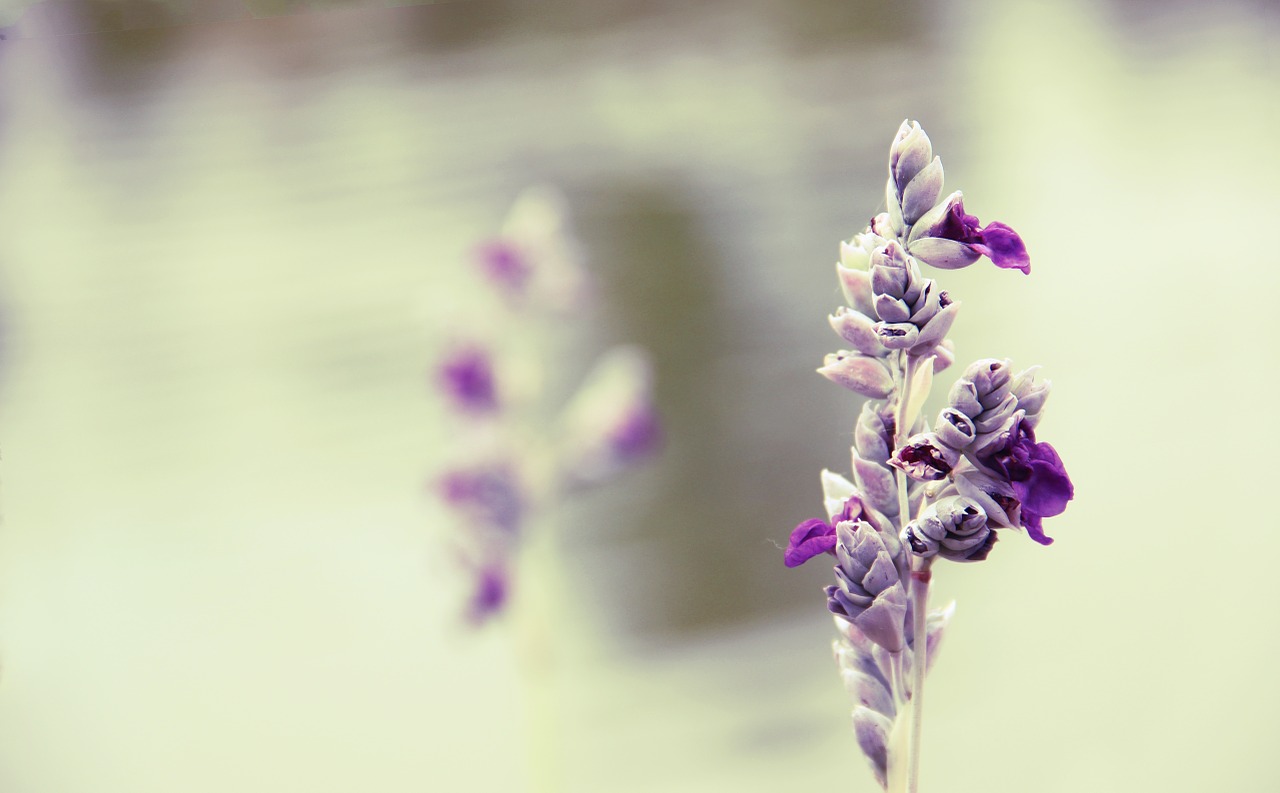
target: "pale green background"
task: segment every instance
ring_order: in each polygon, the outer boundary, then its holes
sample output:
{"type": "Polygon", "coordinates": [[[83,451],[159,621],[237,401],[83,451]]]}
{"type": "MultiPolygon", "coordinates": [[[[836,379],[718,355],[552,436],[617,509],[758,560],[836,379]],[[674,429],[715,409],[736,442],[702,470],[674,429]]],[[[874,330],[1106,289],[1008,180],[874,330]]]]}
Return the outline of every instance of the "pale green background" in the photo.
{"type": "Polygon", "coordinates": [[[523,791],[548,778],[556,791],[874,791],[847,724],[849,706],[829,657],[824,564],[784,571],[776,545],[798,520],[819,513],[818,469],[844,469],[856,400],[811,372],[837,342],[824,320],[837,303],[835,249],[878,209],[887,145],[902,117],[920,118],[973,212],[1017,227],[1033,255],[1032,278],[982,265],[939,277],[964,304],[954,334],[962,360],[991,355],[1042,365],[1056,389],[1040,433],[1068,462],[1079,498],[1049,525],[1052,549],[1009,535],[985,564],[938,569],[936,595],[960,606],[929,688],[922,791],[1278,791],[1274,744],[1280,734],[1273,557],[1280,545],[1274,498],[1277,247],[1280,18],[1261,3],[968,3],[664,3],[613,11],[585,1],[537,5],[477,2],[399,9],[361,7],[252,20],[223,9],[196,23],[140,5],[44,4],[0,42],[0,750],[2,793],[523,791]],[[441,341],[497,319],[465,274],[468,247],[495,229],[518,190],[536,181],[563,188],[605,301],[560,351],[568,383],[610,342],[637,341],[653,350],[669,441],[660,461],[565,508],[533,571],[556,615],[551,673],[534,668],[508,627],[470,636],[456,621],[461,592],[446,547],[454,528],[423,486],[458,448],[425,375],[441,341]]]}

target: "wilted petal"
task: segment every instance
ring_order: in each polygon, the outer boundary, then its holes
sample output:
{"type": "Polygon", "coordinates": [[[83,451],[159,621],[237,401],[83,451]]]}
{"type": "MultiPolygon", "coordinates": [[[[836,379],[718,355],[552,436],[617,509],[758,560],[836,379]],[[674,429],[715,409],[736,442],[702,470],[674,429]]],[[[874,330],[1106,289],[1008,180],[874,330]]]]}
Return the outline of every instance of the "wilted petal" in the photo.
{"type": "Polygon", "coordinates": [[[903,471],[914,479],[925,481],[933,481],[945,478],[952,470],[958,462],[960,455],[958,451],[944,444],[932,433],[923,433],[908,439],[889,460],[890,465],[903,471]]]}

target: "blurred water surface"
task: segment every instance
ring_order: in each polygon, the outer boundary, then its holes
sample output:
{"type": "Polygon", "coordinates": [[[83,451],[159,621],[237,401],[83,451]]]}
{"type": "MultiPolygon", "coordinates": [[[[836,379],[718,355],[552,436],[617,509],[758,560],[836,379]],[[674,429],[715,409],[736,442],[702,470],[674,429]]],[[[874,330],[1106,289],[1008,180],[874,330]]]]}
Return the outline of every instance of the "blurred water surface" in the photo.
{"type": "Polygon", "coordinates": [[[539,779],[562,791],[875,789],[847,727],[848,706],[829,658],[823,567],[784,571],[776,543],[819,508],[818,470],[845,468],[856,401],[811,372],[837,343],[824,318],[840,301],[832,271],[838,245],[880,208],[885,151],[902,117],[920,118],[972,212],[1016,226],[1031,246],[1033,277],[980,267],[941,276],[965,307],[953,333],[962,361],[990,355],[1043,365],[1056,390],[1042,431],[1068,462],[1080,498],[1050,526],[1051,550],[1009,536],[985,564],[939,571],[936,594],[961,606],[928,691],[924,790],[1276,790],[1280,777],[1261,753],[1279,731],[1280,686],[1268,672],[1280,627],[1260,564],[1280,546],[1258,453],[1280,440],[1267,417],[1280,321],[1264,300],[1280,279],[1276,252],[1266,243],[1280,158],[1269,142],[1280,119],[1276,16],[1264,6],[984,1],[962,13],[936,3],[529,4],[481,2],[285,13],[286,7],[201,6],[199,20],[162,6],[39,3],[0,44],[0,288],[5,337],[0,384],[0,790],[13,791],[524,790],[539,779]],[[428,388],[427,371],[442,341],[496,320],[465,271],[470,245],[493,232],[513,197],[530,182],[561,186],[599,282],[601,303],[562,352],[565,389],[608,344],[638,341],[653,352],[668,449],[635,477],[570,504],[532,556],[530,575],[554,618],[550,656],[531,656],[518,630],[462,631],[447,519],[423,485],[458,449],[428,388]]]}

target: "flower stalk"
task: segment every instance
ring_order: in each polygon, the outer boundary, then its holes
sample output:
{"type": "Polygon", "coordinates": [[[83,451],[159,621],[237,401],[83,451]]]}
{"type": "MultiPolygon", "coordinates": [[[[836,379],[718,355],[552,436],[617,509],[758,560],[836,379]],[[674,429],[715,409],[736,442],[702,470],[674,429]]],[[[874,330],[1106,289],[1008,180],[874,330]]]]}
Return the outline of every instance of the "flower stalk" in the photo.
{"type": "Polygon", "coordinates": [[[793,529],[783,560],[791,568],[824,553],[834,555],[836,584],[826,587],[828,609],[835,615],[837,638],[832,648],[852,702],[856,740],[881,785],[894,793],[919,793],[924,679],[954,607],[927,610],[934,560],[974,562],[988,558],[1001,530],[1025,531],[1035,542],[1050,544],[1041,521],[1062,513],[1075,492],[1057,450],[1035,438],[1050,384],[1036,379],[1036,367],[1014,374],[1008,361],[984,358],[969,365],[948,393],[948,404],[932,425],[921,415],[935,376],[955,362],[955,346],[947,337],[961,305],[921,269],[949,270],[969,266],[986,256],[996,267],[1030,273],[1030,260],[1022,239],[1005,223],[982,224],[965,210],[960,192],[943,197],[943,169],[919,123],[906,121],[890,147],[885,211],[841,247],[837,273],[846,302],[828,319],[833,330],[852,348],[828,355],[818,373],[866,399],[854,431],[851,479],[830,471],[821,473],[827,518],[810,518],[793,529]]]}

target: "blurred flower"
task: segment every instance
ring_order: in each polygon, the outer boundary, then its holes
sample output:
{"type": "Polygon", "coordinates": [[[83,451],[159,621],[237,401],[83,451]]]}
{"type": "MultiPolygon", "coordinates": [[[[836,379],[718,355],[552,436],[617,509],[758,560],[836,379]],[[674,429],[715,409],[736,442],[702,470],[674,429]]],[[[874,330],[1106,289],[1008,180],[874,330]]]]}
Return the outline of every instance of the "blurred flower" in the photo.
{"type": "Polygon", "coordinates": [[[443,391],[452,402],[455,409],[464,412],[479,414],[490,413],[499,408],[491,357],[486,350],[478,346],[465,346],[447,355],[438,368],[438,378],[443,391]]]}
{"type": "Polygon", "coordinates": [[[506,605],[509,592],[509,573],[505,566],[497,564],[488,564],[477,569],[474,574],[474,588],[467,612],[468,621],[473,625],[478,626],[499,614],[506,605]]]}
{"type": "Polygon", "coordinates": [[[505,300],[506,317],[491,318],[485,326],[521,329],[520,337],[495,346],[466,341],[444,355],[437,367],[437,381],[453,412],[490,419],[482,424],[458,424],[458,432],[478,462],[456,466],[439,477],[438,492],[442,502],[461,518],[458,539],[473,586],[467,615],[473,624],[481,624],[501,613],[512,597],[512,575],[524,537],[537,518],[550,512],[573,488],[606,480],[656,452],[661,442],[661,428],[652,400],[652,366],[642,350],[624,346],[606,352],[562,411],[541,403],[543,374],[557,358],[548,347],[551,325],[562,325],[565,316],[577,317],[589,292],[577,244],[565,227],[563,199],[549,189],[527,191],[516,201],[499,235],[476,248],[476,259],[486,284],[505,300]]]}
{"type": "Polygon", "coordinates": [[[467,469],[450,470],[440,478],[439,491],[445,503],[467,516],[468,520],[512,534],[517,531],[524,519],[523,498],[515,473],[508,467],[501,464],[490,464],[467,469]]]}

